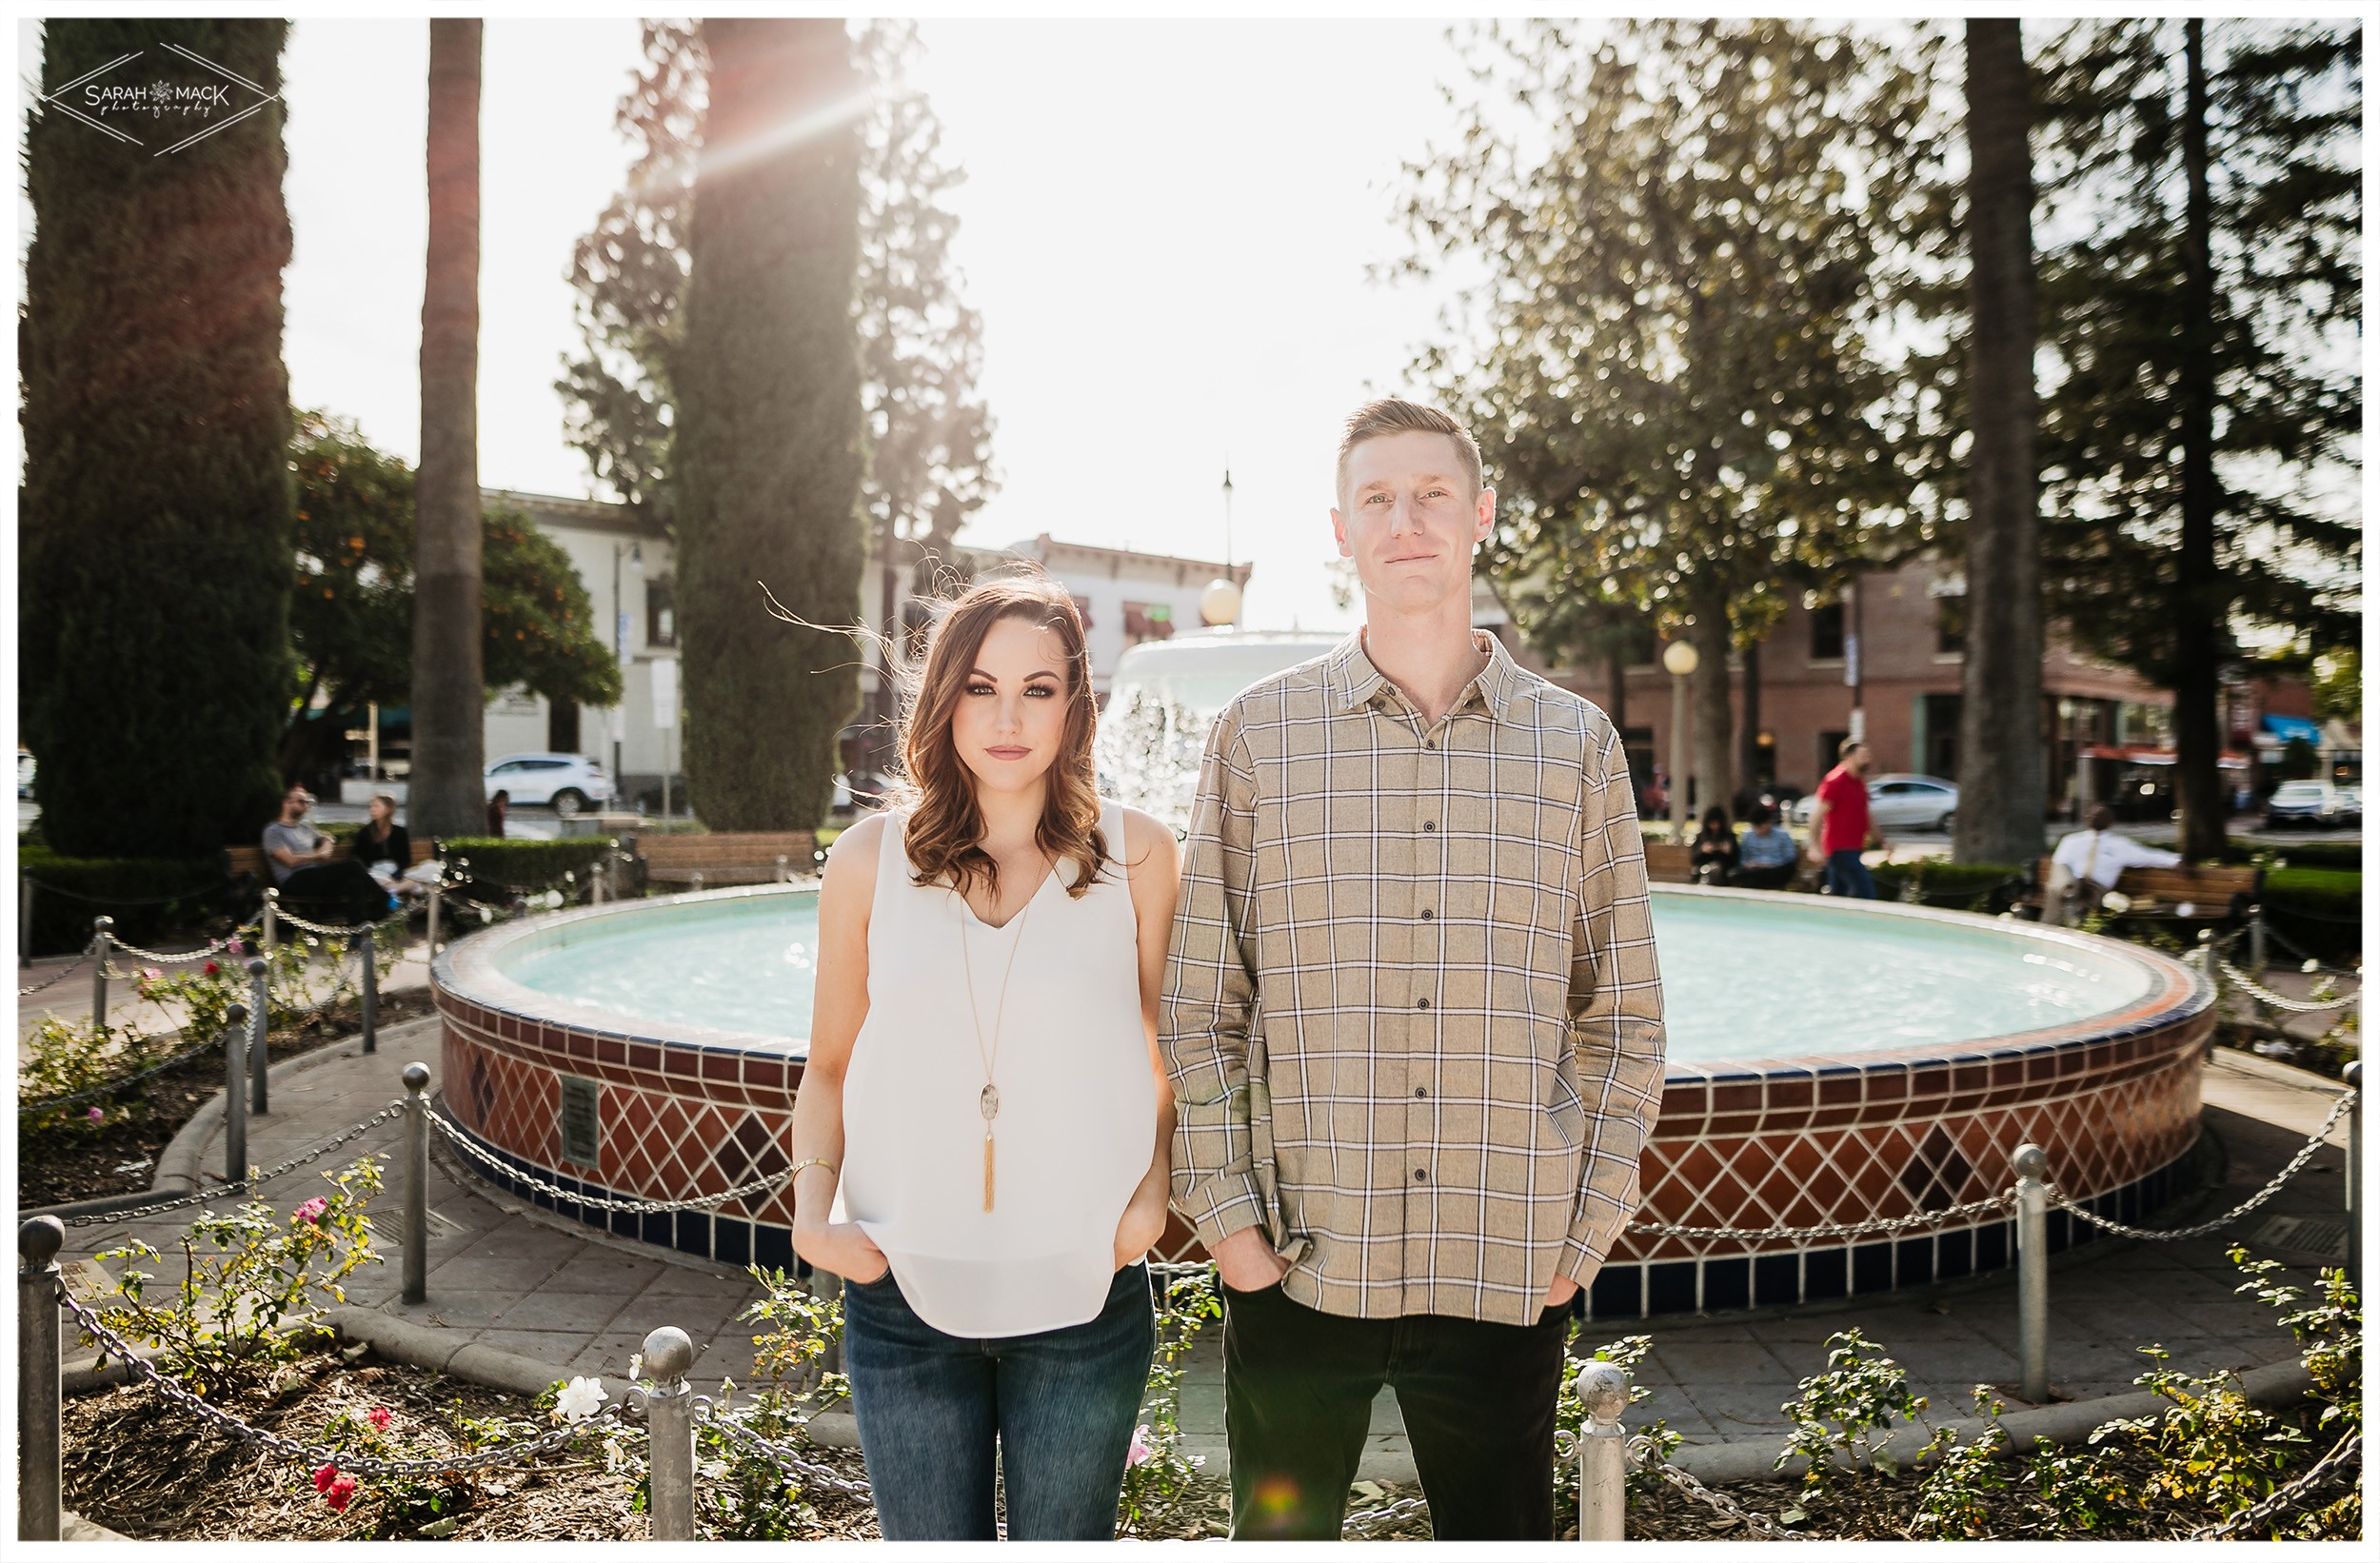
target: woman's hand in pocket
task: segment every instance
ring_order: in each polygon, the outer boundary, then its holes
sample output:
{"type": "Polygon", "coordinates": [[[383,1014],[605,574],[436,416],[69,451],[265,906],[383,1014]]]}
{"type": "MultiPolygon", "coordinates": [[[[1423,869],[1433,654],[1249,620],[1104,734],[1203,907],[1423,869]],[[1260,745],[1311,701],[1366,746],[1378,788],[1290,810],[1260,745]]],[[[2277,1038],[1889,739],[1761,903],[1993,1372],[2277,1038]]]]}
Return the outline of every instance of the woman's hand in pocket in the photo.
{"type": "Polygon", "coordinates": [[[881,1279],[890,1269],[884,1255],[857,1223],[845,1222],[796,1228],[794,1232],[795,1252],[814,1268],[841,1276],[847,1281],[865,1284],[881,1279]]]}

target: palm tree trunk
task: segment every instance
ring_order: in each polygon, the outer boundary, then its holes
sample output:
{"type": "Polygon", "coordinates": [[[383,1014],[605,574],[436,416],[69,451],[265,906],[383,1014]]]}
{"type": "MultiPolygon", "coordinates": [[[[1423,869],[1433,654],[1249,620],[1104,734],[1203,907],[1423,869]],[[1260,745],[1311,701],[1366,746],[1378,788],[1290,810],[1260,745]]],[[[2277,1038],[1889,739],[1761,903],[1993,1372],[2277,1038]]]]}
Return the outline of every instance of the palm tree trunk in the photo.
{"type": "Polygon", "coordinates": [[[1962,679],[1955,861],[2030,863],[2041,850],[2046,805],[2040,688],[2043,645],[2041,573],[2034,449],[2036,401],[2033,368],[2038,319],[2030,222],[2033,204],[2029,80],[2017,20],[1974,18],[1967,23],[1967,125],[1971,149],[1968,228],[1972,321],[1967,370],[1972,431],[1966,647],[1962,679]]]}
{"type": "Polygon", "coordinates": [[[468,18],[430,21],[427,142],[428,229],[421,354],[421,459],[417,481],[417,548],[413,633],[412,765],[408,804],[409,826],[417,836],[441,837],[474,835],[484,828],[481,585],[482,527],[477,467],[476,378],[479,320],[479,137],[482,23],[468,18]]]}
{"type": "Polygon", "coordinates": [[[2203,21],[2192,17],[2185,23],[2187,81],[2181,142],[2187,185],[2184,241],[2185,272],[2181,326],[2182,511],[2174,673],[2177,807],[2180,815],[2180,851],[2189,859],[2219,858],[2224,850],[2228,811],[2222,800],[2219,773],[2219,664],[2227,636],[2215,559],[2214,519],[2219,497],[2212,462],[2214,389],[2207,85],[2203,21]]]}

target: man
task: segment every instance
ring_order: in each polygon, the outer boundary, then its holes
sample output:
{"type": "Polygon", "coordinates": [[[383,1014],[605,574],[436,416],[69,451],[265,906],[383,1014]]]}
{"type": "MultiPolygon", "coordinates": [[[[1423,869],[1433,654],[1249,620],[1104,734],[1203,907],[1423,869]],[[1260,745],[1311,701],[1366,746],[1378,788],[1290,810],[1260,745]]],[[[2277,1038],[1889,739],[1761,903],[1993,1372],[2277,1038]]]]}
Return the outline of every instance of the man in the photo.
{"type": "Polygon", "coordinates": [[[1876,900],[1877,891],[1861,855],[1866,846],[1883,844],[1873,826],[1865,777],[1871,762],[1865,742],[1847,737],[1838,747],[1838,763],[1821,782],[1816,791],[1810,838],[1813,855],[1823,868],[1826,887],[1835,895],[1876,900]]]}
{"type": "Polygon", "coordinates": [[[397,904],[396,899],[377,882],[365,865],[350,859],[333,861],[336,843],[305,820],[315,800],[304,786],[295,784],[285,795],[280,819],[265,827],[261,843],[284,901],[298,900],[337,907],[343,920],[354,924],[387,916],[397,904]]]}
{"type": "Polygon", "coordinates": [[[1750,827],[1739,841],[1739,864],[1733,881],[1736,887],[1781,889],[1791,884],[1798,865],[1799,852],[1789,831],[1778,822],[1775,809],[1766,804],[1755,805],[1750,827]]]}
{"type": "Polygon", "coordinates": [[[2107,805],[2093,805],[2086,821],[2087,828],[2061,839],[2053,853],[2051,880],[2043,898],[2043,921],[2064,926],[2076,916],[2095,910],[2104,895],[2113,889],[2124,868],[2134,866],[2173,867],[2183,861],[2179,853],[2152,848],[2112,832],[2113,817],[2107,805]]]}
{"type": "Polygon", "coordinates": [[[1439,1539],[1551,1539],[1555,1415],[1567,1316],[1638,1203],[1638,1160],[1661,1091],[1665,1034],[1640,841],[1622,743],[1602,711],[1518,668],[1494,639],[1470,627],[1472,557],[1495,518],[1473,437],[1443,411],[1388,399],[1356,413],[1339,448],[1334,534],[1364,588],[1365,626],[1326,656],[1252,685],[1220,714],[1207,742],[1160,1020],[1178,1107],[1173,1196],[1216,1260],[1225,1291],[1225,1384],[1236,1538],[1336,1539],[1378,1389],[1395,1386],[1439,1539]]]}

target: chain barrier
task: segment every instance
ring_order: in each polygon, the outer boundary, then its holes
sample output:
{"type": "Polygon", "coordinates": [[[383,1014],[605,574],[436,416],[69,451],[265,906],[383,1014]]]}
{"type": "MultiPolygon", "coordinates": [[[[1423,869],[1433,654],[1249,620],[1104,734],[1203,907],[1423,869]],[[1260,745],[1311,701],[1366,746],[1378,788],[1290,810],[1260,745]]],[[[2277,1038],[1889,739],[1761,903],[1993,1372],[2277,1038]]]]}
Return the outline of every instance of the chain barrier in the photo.
{"type": "Polygon", "coordinates": [[[234,881],[227,878],[179,895],[148,898],[109,897],[92,897],[34,880],[30,881],[43,895],[53,896],[93,906],[113,907],[136,907],[168,905],[214,894],[231,885],[234,881]]]}
{"type": "Polygon", "coordinates": [[[1745,1526],[1750,1533],[1764,1540],[1805,1541],[1813,1538],[1793,1532],[1768,1517],[1747,1510],[1722,1493],[1711,1489],[1691,1473],[1661,1457],[1654,1439],[1640,1434],[1628,1437],[1625,1450],[1629,1464],[1640,1471],[1656,1475],[1695,1500],[1745,1526]]]}
{"type": "Polygon", "coordinates": [[[1342,1523],[1342,1539],[1365,1539],[1373,1533],[1394,1523],[1428,1512],[1428,1503],[1424,1497],[1414,1497],[1398,1500],[1386,1505],[1357,1511],[1347,1514],[1342,1523]]]}
{"type": "Polygon", "coordinates": [[[384,1459],[352,1454],[326,1444],[308,1444],[256,1427],[169,1379],[60,1284],[59,1298],[75,1318],[84,1335],[109,1355],[124,1361],[134,1376],[147,1383],[169,1402],[181,1407],[236,1441],[256,1446],[288,1463],[314,1471],[326,1466],[355,1475],[375,1478],[465,1472],[515,1463],[576,1440],[622,1415],[619,1403],[605,1406],[584,1420],[563,1423],[550,1432],[517,1444],[502,1445],[462,1455],[413,1459],[384,1459]]]}
{"type": "Polygon", "coordinates": [[[827,1467],[809,1460],[790,1447],[773,1441],[728,1417],[724,1407],[716,1406],[707,1395],[695,1395],[692,1404],[692,1420],[697,1428],[708,1427],[758,1453],[807,1486],[812,1484],[849,1497],[873,1501],[872,1485],[864,1478],[854,1480],[827,1467]]]}
{"type": "MultiPolygon", "coordinates": [[[[229,946],[230,939],[210,941],[200,950],[176,954],[168,954],[151,951],[131,944],[111,935],[109,942],[115,950],[155,964],[187,964],[216,957],[229,946]]],[[[113,978],[127,975],[110,971],[113,978]]]]}
{"type": "Polygon", "coordinates": [[[276,920],[320,936],[337,939],[351,939],[367,931],[377,934],[402,922],[410,916],[410,907],[404,907],[382,920],[367,921],[347,926],[332,926],[313,922],[285,909],[276,910],[276,920]]]}
{"type": "Polygon", "coordinates": [[[656,1214],[686,1210],[712,1209],[725,1202],[775,1191],[784,1183],[788,1175],[783,1173],[716,1194],[674,1200],[625,1199],[567,1191],[498,1158],[442,1114],[430,1113],[427,1121],[452,1145],[488,1169],[548,1197],[596,1210],[624,1214],[656,1214]]]}
{"type": "Polygon", "coordinates": [[[2192,1533],[2190,1541],[2224,1540],[2261,1525],[2282,1510],[2291,1507],[2342,1466],[2360,1461],[2360,1431],[2350,1431],[2311,1470],[2252,1506],[2219,1523],[2192,1533]]]}
{"type": "Polygon", "coordinates": [[[19,989],[20,997],[29,997],[39,993],[54,985],[84,966],[91,958],[91,950],[88,947],[69,964],[38,982],[29,986],[21,985],[19,989]]]}
{"type": "Polygon", "coordinates": [[[2359,994],[2345,995],[2329,1000],[2297,1000],[2273,992],[2254,980],[2229,960],[2219,961],[2219,970],[2235,987],[2256,1001],[2271,1008],[2291,1014],[2321,1013],[2352,1007],[2359,1002],[2359,994]]]}
{"type": "Polygon", "coordinates": [[[184,1196],[126,1210],[77,1214],[64,1217],[64,1224],[70,1228],[119,1224],[180,1209],[210,1204],[231,1196],[248,1193],[349,1142],[382,1123],[400,1117],[406,1111],[404,1101],[394,1101],[370,1118],[332,1138],[272,1167],[245,1178],[184,1196]]]}
{"type": "Polygon", "coordinates": [[[2011,1206],[2016,1197],[2013,1189],[1987,1197],[1940,1209],[1851,1223],[1829,1223],[1809,1227],[1772,1226],[1763,1229],[1631,1221],[1626,1231],[1664,1237],[1761,1240],[1845,1237],[1926,1227],[2011,1206]]]}
{"type": "Polygon", "coordinates": [[[133,1073],[77,1092],[20,1103],[17,1111],[20,1118],[116,1094],[132,1085],[165,1072],[203,1054],[218,1053],[221,1047],[220,1039],[208,1039],[133,1073]]]}
{"type": "Polygon", "coordinates": [[[2253,1196],[2225,1215],[2190,1227],[2175,1229],[2148,1229],[2132,1226],[2095,1214],[2073,1199],[2053,1182],[2047,1186],[2053,1203],[2101,1229],[2122,1237],[2146,1240],[2178,1240],[2210,1235],[2263,1205],[2292,1178],[2324,1145],[2330,1130],[2357,1100],[2358,1091],[2350,1089],[2340,1096],[2321,1125],[2282,1170],[2253,1196]]]}

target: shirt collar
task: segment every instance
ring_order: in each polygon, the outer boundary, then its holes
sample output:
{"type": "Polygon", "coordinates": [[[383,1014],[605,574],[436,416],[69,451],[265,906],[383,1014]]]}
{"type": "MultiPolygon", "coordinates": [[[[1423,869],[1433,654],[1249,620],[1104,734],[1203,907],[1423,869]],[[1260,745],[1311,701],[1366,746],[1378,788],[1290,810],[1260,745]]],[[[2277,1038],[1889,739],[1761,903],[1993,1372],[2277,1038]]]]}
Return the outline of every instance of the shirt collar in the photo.
{"type": "MultiPolygon", "coordinates": [[[[1458,713],[1476,704],[1496,721],[1509,720],[1521,682],[1519,670],[1497,638],[1484,630],[1473,629],[1473,642],[1487,657],[1486,664],[1457,699],[1449,714],[1458,713]]],[[[1331,653],[1327,666],[1327,683],[1338,710],[1346,712],[1360,708],[1392,684],[1367,658],[1360,630],[1353,633],[1331,653]]]]}

